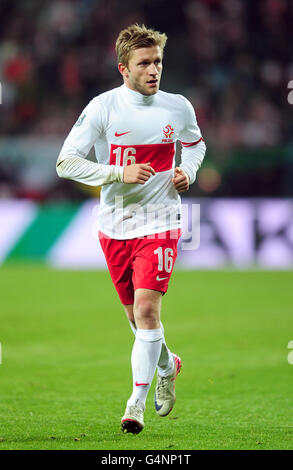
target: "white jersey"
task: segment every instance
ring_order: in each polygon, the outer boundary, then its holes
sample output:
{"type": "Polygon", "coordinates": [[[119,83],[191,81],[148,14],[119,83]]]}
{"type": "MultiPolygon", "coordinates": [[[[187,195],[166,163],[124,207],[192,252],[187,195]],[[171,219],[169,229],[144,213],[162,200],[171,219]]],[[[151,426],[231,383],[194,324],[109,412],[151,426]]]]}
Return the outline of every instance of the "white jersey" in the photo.
{"type": "Polygon", "coordinates": [[[181,226],[181,202],[180,197],[172,182],[175,163],[175,146],[177,139],[182,143],[181,167],[189,177],[190,184],[194,182],[197,171],[204,157],[206,147],[202,139],[193,108],[189,101],[184,96],[159,91],[155,95],[145,96],[123,85],[94,98],[86,107],[65,141],[57,161],[57,171],[60,176],[91,185],[102,185],[99,215],[99,229],[111,238],[120,239],[129,239],[182,227],[181,226]],[[123,184],[123,166],[134,163],[149,163],[157,173],[151,176],[145,184],[123,184]],[[97,164],[85,159],[93,145],[95,149],[97,164]]]}

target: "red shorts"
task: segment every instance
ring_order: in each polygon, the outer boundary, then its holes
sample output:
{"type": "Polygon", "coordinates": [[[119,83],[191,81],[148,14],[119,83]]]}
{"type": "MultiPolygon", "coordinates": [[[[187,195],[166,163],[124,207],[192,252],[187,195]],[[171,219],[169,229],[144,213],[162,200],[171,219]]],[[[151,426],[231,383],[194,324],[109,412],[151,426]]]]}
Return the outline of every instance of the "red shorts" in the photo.
{"type": "Polygon", "coordinates": [[[134,303],[134,291],[139,288],[144,288],[159,291],[163,293],[167,292],[169,281],[177,255],[177,249],[178,241],[181,235],[181,229],[177,229],[165,232],[133,239],[123,240],[112,239],[103,233],[99,231],[99,237],[102,249],[104,253],[110,274],[121,301],[125,305],[134,303]]]}

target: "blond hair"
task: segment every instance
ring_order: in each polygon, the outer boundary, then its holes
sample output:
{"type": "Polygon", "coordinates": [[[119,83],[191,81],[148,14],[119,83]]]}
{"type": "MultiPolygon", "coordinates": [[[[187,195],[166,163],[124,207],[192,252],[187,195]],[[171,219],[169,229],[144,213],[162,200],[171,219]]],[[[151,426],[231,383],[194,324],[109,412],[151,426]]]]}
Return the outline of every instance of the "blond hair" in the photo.
{"type": "Polygon", "coordinates": [[[167,39],[167,35],[146,27],[144,24],[140,25],[136,23],[124,29],[120,32],[116,42],[116,51],[118,62],[124,64],[122,65],[128,66],[130,55],[133,50],[146,47],[158,46],[162,49],[162,55],[166,44],[167,39]]]}

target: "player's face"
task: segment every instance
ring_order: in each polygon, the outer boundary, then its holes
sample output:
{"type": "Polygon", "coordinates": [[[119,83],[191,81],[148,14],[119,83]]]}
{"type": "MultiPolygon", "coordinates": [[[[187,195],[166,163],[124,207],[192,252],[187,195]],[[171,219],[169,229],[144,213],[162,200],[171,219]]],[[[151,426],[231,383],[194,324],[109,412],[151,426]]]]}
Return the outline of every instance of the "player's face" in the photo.
{"type": "Polygon", "coordinates": [[[152,95],[158,92],[159,88],[162,70],[162,52],[160,46],[154,46],[150,47],[137,49],[131,52],[129,62],[127,67],[119,63],[119,69],[123,76],[125,84],[131,89],[139,92],[144,95],[152,95]]]}

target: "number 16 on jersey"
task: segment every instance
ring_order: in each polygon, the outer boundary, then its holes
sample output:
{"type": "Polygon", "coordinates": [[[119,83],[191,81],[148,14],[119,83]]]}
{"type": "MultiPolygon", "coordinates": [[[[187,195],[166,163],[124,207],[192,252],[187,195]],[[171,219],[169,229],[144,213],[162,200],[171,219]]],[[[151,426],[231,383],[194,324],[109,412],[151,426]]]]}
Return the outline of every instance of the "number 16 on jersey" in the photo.
{"type": "Polygon", "coordinates": [[[115,162],[110,161],[110,164],[114,164],[120,166],[125,166],[129,164],[135,164],[136,162],[135,153],[136,155],[136,149],[133,147],[128,147],[123,150],[123,153],[121,147],[117,147],[116,149],[112,150],[112,154],[111,155],[115,156],[115,162]]]}

